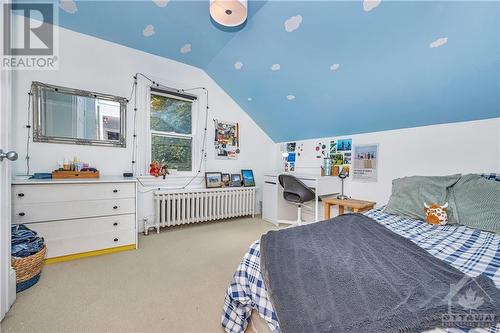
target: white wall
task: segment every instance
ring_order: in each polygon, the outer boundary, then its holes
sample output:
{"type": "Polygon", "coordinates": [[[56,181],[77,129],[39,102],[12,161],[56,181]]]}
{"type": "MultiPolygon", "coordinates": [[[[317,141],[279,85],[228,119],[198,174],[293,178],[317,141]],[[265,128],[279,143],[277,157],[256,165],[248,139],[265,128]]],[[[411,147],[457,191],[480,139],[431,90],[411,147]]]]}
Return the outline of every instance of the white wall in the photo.
{"type": "MultiPolygon", "coordinates": [[[[27,106],[28,91],[32,81],[37,81],[128,97],[132,86],[132,76],[137,72],[141,72],[166,85],[182,88],[204,86],[209,90],[210,102],[206,170],[213,171],[238,172],[243,168],[250,168],[254,170],[258,186],[262,186],[263,173],[282,167],[279,148],[227,94],[201,69],[64,29],[60,29],[60,62],[58,71],[13,71],[13,148],[19,152],[20,159],[13,164],[14,174],[21,174],[25,172],[27,106]],[[213,146],[213,118],[241,123],[241,153],[238,160],[215,160],[213,146]]],[[[346,136],[353,138],[353,144],[379,143],[379,178],[377,183],[364,183],[347,180],[346,193],[354,197],[376,201],[380,204],[385,204],[390,196],[392,179],[408,175],[435,175],[474,172],[500,172],[500,118],[486,120],[448,124],[346,136]]],[[[57,144],[31,143],[31,172],[49,172],[55,168],[58,160],[75,156],[96,166],[103,175],[120,175],[126,171],[131,171],[132,143],[133,105],[129,105],[127,124],[127,148],[94,147],[57,144]]],[[[304,153],[297,163],[297,173],[319,173],[321,160],[315,158],[314,148],[318,141],[326,142],[337,137],[299,141],[304,143],[304,153]]],[[[139,219],[153,217],[153,206],[152,195],[147,188],[140,188],[139,211],[139,219]]],[[[169,176],[166,181],[141,179],[147,186],[182,186],[188,180],[184,177],[169,176]]],[[[204,187],[202,177],[194,181],[192,186],[204,187]]],[[[144,141],[139,143],[139,153],[144,153],[144,141]]],[[[257,203],[262,199],[259,191],[257,203]]]]}
{"type": "MultiPolygon", "coordinates": [[[[14,148],[18,151],[20,158],[14,165],[14,174],[21,174],[26,172],[25,162],[27,133],[26,129],[28,93],[32,81],[40,81],[46,83],[115,95],[129,97],[135,73],[141,72],[166,85],[183,89],[202,86],[208,88],[210,109],[208,127],[206,170],[239,173],[241,169],[253,169],[258,187],[262,187],[263,170],[269,170],[273,160],[274,143],[234,101],[201,69],[61,28],[59,38],[60,58],[59,71],[14,71],[13,76],[13,138],[14,148]],[[240,123],[240,154],[238,160],[215,160],[213,118],[240,123]]],[[[120,175],[131,170],[132,150],[133,104],[128,107],[127,122],[127,148],[95,147],[31,142],[31,172],[50,172],[56,168],[58,160],[78,156],[81,160],[89,162],[100,170],[102,175],[120,175]]],[[[153,218],[153,208],[152,193],[140,194],[139,207],[139,218],[153,218]]],[[[148,186],[182,186],[188,180],[184,177],[169,176],[166,181],[143,180],[148,186]]],[[[204,186],[203,178],[193,181],[193,186],[204,186]]],[[[143,139],[139,144],[139,156],[144,150],[145,144],[143,139]]],[[[205,98],[200,94],[200,111],[205,105],[205,98]]],[[[262,196],[259,190],[257,204],[262,196]]],[[[201,137],[196,137],[197,142],[201,142],[201,137]]],[[[146,94],[146,88],[141,91],[146,94]]]]}
{"type": "MultiPolygon", "coordinates": [[[[332,139],[347,138],[352,138],[353,145],[379,143],[378,171],[378,181],[374,183],[355,181],[350,177],[346,180],[345,189],[346,194],[355,198],[375,201],[380,205],[386,204],[391,194],[391,181],[396,178],[414,175],[444,175],[456,173],[472,173],[493,172],[500,173],[500,118],[493,119],[446,124],[344,136],[297,141],[304,144],[304,150],[296,164],[296,173],[314,173],[319,174],[322,160],[316,158],[315,146],[320,142],[328,144],[332,139]]],[[[282,158],[279,151],[281,144],[277,144],[275,156],[278,170],[283,168],[282,158]]]]}

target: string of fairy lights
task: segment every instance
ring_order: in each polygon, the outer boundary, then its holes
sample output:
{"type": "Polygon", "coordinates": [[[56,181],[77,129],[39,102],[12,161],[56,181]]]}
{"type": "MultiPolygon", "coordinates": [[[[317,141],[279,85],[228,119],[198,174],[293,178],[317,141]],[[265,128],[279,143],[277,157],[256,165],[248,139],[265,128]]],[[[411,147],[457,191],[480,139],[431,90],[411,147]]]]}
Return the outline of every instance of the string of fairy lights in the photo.
{"type": "MultiPolygon", "coordinates": [[[[137,115],[139,111],[137,94],[138,92],[138,80],[140,76],[149,82],[149,87],[165,90],[165,93],[181,94],[193,91],[199,91],[204,92],[205,100],[205,114],[203,128],[203,135],[199,162],[195,174],[189,178],[185,184],[176,188],[184,189],[191,185],[201,172],[206,161],[206,152],[209,112],[210,108],[209,103],[209,91],[204,87],[195,87],[183,89],[178,89],[170,87],[152,79],[142,73],[136,73],[133,77],[133,82],[129,98],[127,100],[128,105],[133,100],[134,105],[133,112],[132,156],[131,161],[133,174],[137,177],[138,175],[137,158],[138,146],[137,133],[137,125],[138,119],[137,115]]],[[[25,161],[26,159],[26,175],[30,175],[30,153],[31,131],[32,104],[38,102],[33,100],[33,88],[31,87],[28,93],[27,118],[27,123],[26,127],[27,131],[26,150],[25,161]]],[[[163,188],[156,186],[147,190],[145,192],[163,188]]],[[[148,187],[138,178],[138,182],[144,187],[148,187]]],[[[196,103],[198,110],[198,114],[200,114],[200,103],[196,103]]],[[[47,85],[46,88],[53,88],[47,85]]],[[[168,187],[170,190],[175,188],[168,187]]],[[[192,96],[197,98],[197,96],[192,96]]]]}
{"type": "MultiPolygon", "coordinates": [[[[137,142],[138,144],[137,135],[137,113],[139,112],[138,105],[137,91],[139,76],[149,82],[150,88],[152,87],[165,90],[165,93],[176,93],[178,94],[187,93],[191,91],[203,91],[206,99],[205,110],[205,115],[203,129],[203,135],[200,156],[198,167],[194,175],[190,177],[186,183],[178,188],[183,189],[187,188],[199,175],[203,169],[203,165],[206,161],[206,149],[208,130],[208,123],[210,106],[209,105],[209,91],[204,87],[197,87],[182,89],[178,89],[170,87],[154,80],[142,73],[136,73],[133,77],[133,82],[129,102],[133,97],[134,105],[133,129],[132,158],[131,160],[133,173],[137,176],[137,142]]],[[[142,192],[146,192],[160,189],[162,188],[157,186],[142,192]]],[[[137,177],[138,182],[144,187],[148,187],[138,178],[137,177]]],[[[198,114],[200,114],[200,103],[196,103],[198,110],[198,114]]],[[[169,189],[173,189],[171,186],[169,189]]]]}

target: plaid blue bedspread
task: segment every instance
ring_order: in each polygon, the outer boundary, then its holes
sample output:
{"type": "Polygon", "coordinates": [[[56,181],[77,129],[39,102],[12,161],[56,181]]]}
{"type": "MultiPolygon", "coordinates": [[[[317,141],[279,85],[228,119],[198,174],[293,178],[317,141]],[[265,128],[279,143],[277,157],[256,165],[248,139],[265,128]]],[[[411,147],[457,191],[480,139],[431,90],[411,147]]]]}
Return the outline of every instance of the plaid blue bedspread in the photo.
{"type": "MultiPolygon", "coordinates": [[[[371,210],[365,214],[397,234],[409,239],[433,255],[470,276],[476,276],[484,274],[492,279],[497,287],[500,288],[500,236],[495,234],[457,225],[448,225],[441,227],[431,226],[421,221],[384,213],[382,208],[371,210]]],[[[222,318],[222,324],[226,332],[233,333],[244,332],[248,324],[252,310],[256,310],[262,318],[266,320],[272,332],[277,333],[281,332],[278,321],[271,302],[268,297],[260,271],[260,240],[252,244],[239,265],[227,290],[225,297],[222,318]]],[[[500,325],[488,330],[477,330],[473,332],[500,332],[500,325]]],[[[444,329],[438,332],[446,332],[444,329]]],[[[454,333],[458,332],[455,328],[454,333]]]]}

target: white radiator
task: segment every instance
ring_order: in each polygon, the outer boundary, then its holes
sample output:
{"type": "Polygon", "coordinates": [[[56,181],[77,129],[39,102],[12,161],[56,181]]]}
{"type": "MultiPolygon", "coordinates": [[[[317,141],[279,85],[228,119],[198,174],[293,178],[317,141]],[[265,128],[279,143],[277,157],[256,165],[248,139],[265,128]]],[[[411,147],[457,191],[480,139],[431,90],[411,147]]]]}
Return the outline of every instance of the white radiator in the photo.
{"type": "MultiPolygon", "coordinates": [[[[174,190],[160,190],[154,192],[155,206],[155,225],[154,225],[158,234],[161,227],[165,227],[216,220],[242,216],[254,216],[255,213],[256,187],[230,187],[228,188],[206,189],[174,190]]],[[[148,229],[152,225],[145,225],[145,232],[147,235],[148,229]]]]}

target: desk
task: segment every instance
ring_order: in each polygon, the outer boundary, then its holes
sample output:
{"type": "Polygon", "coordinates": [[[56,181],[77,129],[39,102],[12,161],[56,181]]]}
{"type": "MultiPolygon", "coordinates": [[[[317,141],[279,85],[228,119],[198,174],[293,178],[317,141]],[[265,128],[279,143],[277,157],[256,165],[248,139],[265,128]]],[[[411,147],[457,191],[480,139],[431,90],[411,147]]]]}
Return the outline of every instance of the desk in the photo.
{"type": "Polygon", "coordinates": [[[376,203],[375,202],[367,201],[352,199],[343,199],[345,200],[334,198],[329,198],[323,200],[325,212],[325,219],[330,219],[330,210],[331,206],[335,205],[339,205],[339,215],[344,214],[344,207],[351,208],[354,213],[361,212],[372,209],[376,203]]]}
{"type": "MultiPolygon", "coordinates": [[[[262,214],[262,218],[267,221],[278,224],[280,220],[295,220],[297,217],[297,207],[283,199],[283,190],[278,180],[278,175],[283,173],[275,173],[268,173],[264,175],[263,201],[262,214]]],[[[287,173],[296,177],[315,191],[314,210],[314,222],[320,221],[319,210],[319,197],[339,193],[340,189],[340,181],[338,177],[306,174],[287,173]]]]}

